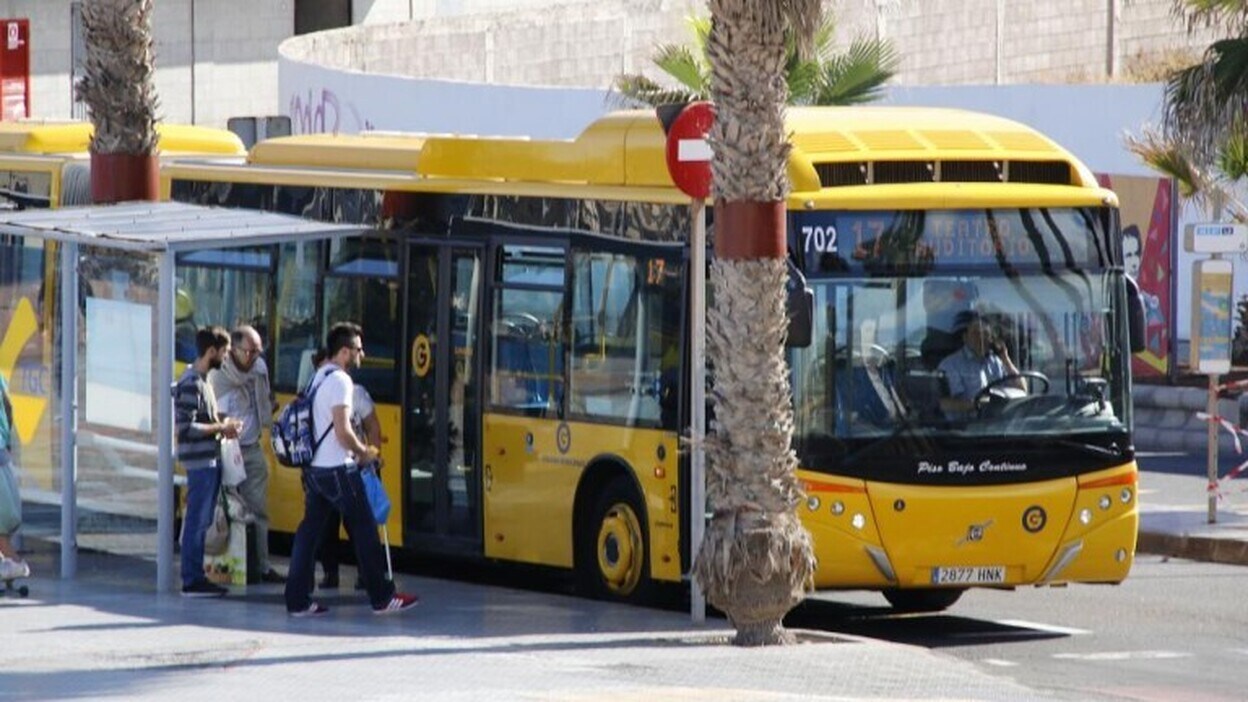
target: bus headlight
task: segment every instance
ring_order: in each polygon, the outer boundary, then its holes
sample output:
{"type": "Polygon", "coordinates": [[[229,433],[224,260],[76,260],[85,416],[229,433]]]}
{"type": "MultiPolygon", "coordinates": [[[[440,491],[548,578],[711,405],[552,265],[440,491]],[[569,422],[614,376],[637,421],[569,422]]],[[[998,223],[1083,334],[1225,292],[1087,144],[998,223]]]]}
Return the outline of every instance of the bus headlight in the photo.
{"type": "Polygon", "coordinates": [[[1108,510],[1112,503],[1112,501],[1109,495],[1102,495],[1098,501],[1098,506],[1103,510],[1108,510]]]}
{"type": "Polygon", "coordinates": [[[851,525],[856,529],[860,530],[864,528],[865,524],[865,519],[864,515],[860,513],[855,513],[851,519],[851,525]]]}
{"type": "Polygon", "coordinates": [[[815,496],[810,496],[807,501],[808,509],[812,511],[817,510],[820,506],[820,501],[819,497],[815,496]]]}
{"type": "Polygon", "coordinates": [[[1121,491],[1120,496],[1122,503],[1126,504],[1130,502],[1132,498],[1132,492],[1131,488],[1124,487],[1121,491]]]}
{"type": "Polygon", "coordinates": [[[839,515],[843,514],[845,510],[845,506],[843,502],[837,500],[832,503],[830,510],[833,515],[839,515]]]}
{"type": "Polygon", "coordinates": [[[1085,525],[1087,525],[1091,522],[1092,518],[1092,512],[1089,508],[1085,508],[1080,511],[1079,516],[1080,522],[1085,525]]]}

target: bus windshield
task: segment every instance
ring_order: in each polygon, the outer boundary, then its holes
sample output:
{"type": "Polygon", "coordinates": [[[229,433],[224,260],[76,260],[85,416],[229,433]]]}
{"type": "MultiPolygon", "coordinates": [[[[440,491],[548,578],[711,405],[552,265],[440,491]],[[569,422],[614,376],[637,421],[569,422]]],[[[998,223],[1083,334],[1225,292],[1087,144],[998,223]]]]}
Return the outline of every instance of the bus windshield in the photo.
{"type": "Polygon", "coordinates": [[[1029,444],[1069,445],[1074,453],[1121,460],[1128,447],[1127,359],[1120,340],[1125,338],[1125,296],[1121,270],[1108,264],[1110,212],[1097,208],[1040,208],[1011,210],[814,213],[795,214],[793,231],[803,252],[815,304],[812,345],[792,352],[797,445],[807,467],[853,473],[855,461],[890,455],[973,451],[1007,443],[1023,452],[1029,444]],[[823,240],[803,245],[803,232],[823,240]]]}

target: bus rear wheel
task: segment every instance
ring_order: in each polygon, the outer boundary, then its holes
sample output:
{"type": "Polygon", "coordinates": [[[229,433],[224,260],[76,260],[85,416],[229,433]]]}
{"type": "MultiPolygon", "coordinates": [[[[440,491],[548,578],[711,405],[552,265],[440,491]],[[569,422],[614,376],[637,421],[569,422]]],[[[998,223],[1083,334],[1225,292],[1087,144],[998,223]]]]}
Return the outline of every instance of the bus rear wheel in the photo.
{"type": "Polygon", "coordinates": [[[939,612],[948,608],[958,601],[966,590],[957,588],[936,588],[932,589],[886,589],[882,593],[895,610],[902,613],[939,612]]]}
{"type": "Polygon", "coordinates": [[[647,549],[647,533],[641,501],[630,481],[624,476],[612,478],[595,499],[584,537],[580,539],[576,562],[578,581],[583,593],[597,598],[633,602],[646,602],[651,588],[647,549]]]}

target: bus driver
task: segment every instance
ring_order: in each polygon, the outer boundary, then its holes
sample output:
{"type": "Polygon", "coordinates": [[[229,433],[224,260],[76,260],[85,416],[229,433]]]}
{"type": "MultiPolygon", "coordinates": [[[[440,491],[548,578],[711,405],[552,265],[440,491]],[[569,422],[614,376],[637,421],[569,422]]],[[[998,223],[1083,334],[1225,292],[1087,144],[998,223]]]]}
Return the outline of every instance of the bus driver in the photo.
{"type": "MultiPolygon", "coordinates": [[[[949,396],[941,399],[941,407],[947,417],[965,419],[973,413],[975,397],[991,383],[1011,375],[1016,375],[1020,372],[1009,356],[1006,345],[995,339],[988,322],[975,311],[966,311],[958,314],[954,332],[962,334],[962,346],[941,361],[938,368],[948,382],[949,396]]],[[[1025,390],[1024,380],[1020,376],[1003,385],[1025,390]]]]}

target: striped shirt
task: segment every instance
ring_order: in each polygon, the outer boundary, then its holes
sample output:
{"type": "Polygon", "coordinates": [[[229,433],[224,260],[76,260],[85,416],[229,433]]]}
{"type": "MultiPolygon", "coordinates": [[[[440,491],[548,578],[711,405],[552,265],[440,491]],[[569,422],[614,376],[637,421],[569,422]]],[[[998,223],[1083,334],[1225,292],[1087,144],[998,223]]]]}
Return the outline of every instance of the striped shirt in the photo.
{"type": "Polygon", "coordinates": [[[219,467],[219,439],[216,433],[209,433],[208,426],[217,423],[216,399],[212,387],[193,366],[189,366],[176,383],[174,395],[175,427],[177,442],[177,457],[185,470],[219,467]]]}

